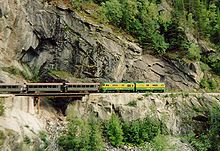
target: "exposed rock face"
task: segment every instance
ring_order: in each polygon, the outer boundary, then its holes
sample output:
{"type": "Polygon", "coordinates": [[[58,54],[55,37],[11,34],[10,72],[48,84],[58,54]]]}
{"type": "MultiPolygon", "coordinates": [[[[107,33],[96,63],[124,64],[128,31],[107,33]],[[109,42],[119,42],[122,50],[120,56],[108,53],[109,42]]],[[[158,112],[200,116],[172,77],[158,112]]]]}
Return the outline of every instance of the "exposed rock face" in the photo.
{"type": "MultiPolygon", "coordinates": [[[[136,44],[129,41],[124,37],[117,36],[110,29],[106,28],[102,25],[97,25],[90,22],[73,12],[63,6],[57,7],[41,0],[2,0],[0,3],[0,51],[0,66],[15,66],[22,69],[18,62],[22,62],[29,65],[34,70],[40,70],[41,75],[45,74],[47,70],[62,70],[70,72],[76,77],[89,79],[93,81],[155,81],[153,82],[164,81],[171,88],[183,89],[192,88],[197,88],[202,75],[199,65],[191,70],[191,65],[186,63],[172,60],[157,58],[151,55],[143,55],[142,48],[136,44]]],[[[192,66],[196,66],[194,63],[192,66]]]]}
{"type": "Polygon", "coordinates": [[[29,125],[28,126],[27,130],[37,133],[39,131],[43,129],[43,127],[34,115],[35,113],[33,102],[33,98],[29,97],[16,97],[12,95],[10,97],[2,98],[0,99],[3,100],[4,100],[4,106],[5,110],[4,114],[5,115],[0,117],[0,127],[3,128],[12,130],[19,133],[21,136],[23,132],[24,131],[20,128],[22,127],[25,127],[25,125],[29,125]]]}
{"type": "MultiPolygon", "coordinates": [[[[207,115],[207,111],[211,110],[214,104],[220,106],[220,94],[187,94],[189,93],[166,94],[162,94],[91,94],[83,98],[82,101],[77,101],[70,104],[67,109],[67,113],[70,117],[74,118],[74,116],[83,117],[89,116],[92,113],[105,120],[110,118],[113,113],[117,114],[122,120],[126,121],[130,121],[138,119],[149,118],[153,118],[160,121],[166,125],[168,132],[171,136],[166,136],[168,143],[171,147],[167,146],[167,150],[194,151],[193,147],[187,143],[183,141],[181,141],[181,137],[189,135],[192,132],[202,132],[207,124],[208,118],[211,118],[207,115]]],[[[130,148],[128,147],[116,149],[108,145],[106,150],[117,151],[130,150],[135,151],[139,151],[141,148],[130,148]]],[[[146,144],[146,150],[152,150],[150,144],[146,144]]]]}
{"type": "Polygon", "coordinates": [[[196,109],[207,109],[215,103],[220,106],[220,101],[219,103],[220,95],[218,94],[190,94],[179,93],[175,94],[91,94],[88,96],[84,97],[82,101],[74,102],[69,106],[67,110],[67,114],[71,113],[75,115],[83,117],[92,112],[97,114],[100,118],[105,119],[109,119],[113,112],[120,116],[123,120],[129,120],[129,121],[141,118],[150,117],[156,118],[164,122],[170,133],[174,135],[185,134],[191,130],[195,128],[195,126],[200,127],[195,123],[203,122],[206,120],[206,115],[196,112],[196,109]],[[192,119],[196,122],[194,123],[192,122],[187,125],[184,120],[188,120],[192,119]]]}
{"type": "MultiPolygon", "coordinates": [[[[24,145],[23,147],[22,142],[29,141],[29,143],[31,142],[31,138],[33,138],[35,142],[40,144],[40,140],[37,135],[38,135],[39,131],[43,131],[44,127],[43,125],[34,114],[35,112],[33,103],[34,103],[32,98],[30,97],[16,97],[12,95],[8,96],[2,96],[1,94],[0,98],[0,102],[4,104],[4,115],[0,117],[0,132],[4,135],[2,136],[1,134],[1,141],[3,140],[2,144],[0,144],[0,150],[3,151],[20,150],[24,150],[24,145]]],[[[29,147],[25,148],[28,150],[32,150],[34,148],[28,148],[29,147]]]]}
{"type": "Polygon", "coordinates": [[[0,151],[4,151],[25,150],[29,151],[30,150],[35,150],[37,149],[42,150],[46,148],[50,151],[56,151],[60,149],[57,143],[57,139],[60,134],[60,132],[65,130],[67,123],[62,115],[58,115],[54,108],[49,105],[45,100],[42,100],[40,110],[36,109],[38,108],[34,106],[34,101],[33,97],[29,97],[17,96],[6,94],[6,95],[0,94],[0,101],[4,106],[4,114],[0,116],[0,151]]]}

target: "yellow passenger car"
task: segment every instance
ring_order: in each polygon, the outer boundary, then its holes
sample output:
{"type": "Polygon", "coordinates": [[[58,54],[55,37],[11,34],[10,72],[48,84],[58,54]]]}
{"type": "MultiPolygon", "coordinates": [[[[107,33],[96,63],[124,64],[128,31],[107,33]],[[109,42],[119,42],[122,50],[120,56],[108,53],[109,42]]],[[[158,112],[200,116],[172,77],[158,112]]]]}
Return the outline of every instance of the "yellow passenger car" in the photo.
{"type": "Polygon", "coordinates": [[[135,83],[136,85],[136,91],[138,92],[147,91],[151,91],[164,92],[165,90],[165,83],[135,83]]]}
{"type": "Polygon", "coordinates": [[[100,87],[100,91],[103,92],[134,92],[135,90],[135,84],[133,83],[119,83],[115,82],[113,83],[107,82],[109,83],[102,83],[100,87]]]}

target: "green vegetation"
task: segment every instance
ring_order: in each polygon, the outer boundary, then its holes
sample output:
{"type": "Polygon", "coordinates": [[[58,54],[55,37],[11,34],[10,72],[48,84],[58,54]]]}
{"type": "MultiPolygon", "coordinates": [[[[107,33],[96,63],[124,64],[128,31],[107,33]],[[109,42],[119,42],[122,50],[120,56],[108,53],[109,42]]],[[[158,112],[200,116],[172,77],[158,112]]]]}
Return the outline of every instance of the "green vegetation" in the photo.
{"type": "Polygon", "coordinates": [[[129,122],[124,122],[122,127],[124,135],[123,134],[124,140],[123,138],[124,143],[129,144],[140,145],[144,143],[145,142],[149,142],[153,140],[158,134],[162,134],[166,132],[166,129],[164,125],[158,121],[150,118],[146,118],[142,120],[137,120],[129,122]]]}
{"type": "Polygon", "coordinates": [[[27,80],[30,80],[30,82],[33,76],[31,72],[31,70],[28,65],[23,65],[23,71],[21,73],[23,77],[27,80]]]}
{"type": "Polygon", "coordinates": [[[43,150],[45,150],[49,144],[47,133],[44,131],[40,131],[38,135],[40,136],[38,137],[42,140],[40,141],[43,141],[43,144],[40,148],[43,150]]]}
{"type": "Polygon", "coordinates": [[[31,143],[31,139],[27,136],[25,136],[23,141],[25,142],[23,143],[30,144],[31,143]]]}
{"type": "Polygon", "coordinates": [[[160,30],[161,26],[165,31],[170,22],[171,21],[169,17],[165,18],[161,18],[162,14],[159,14],[157,5],[154,3],[144,0],[133,0],[135,1],[127,0],[110,0],[103,3],[102,2],[101,8],[102,12],[106,18],[108,22],[116,26],[120,27],[136,37],[142,45],[148,46],[149,49],[150,47],[158,53],[165,53],[166,50],[169,46],[160,30]]]}
{"type": "Polygon", "coordinates": [[[76,78],[69,72],[61,70],[50,70],[48,73],[49,75],[55,78],[65,79],[66,81],[73,82],[89,82],[84,79],[76,78]]]}
{"type": "Polygon", "coordinates": [[[4,67],[0,69],[2,69],[2,70],[16,76],[19,75],[21,75],[21,72],[18,68],[14,67],[4,67]]]}
{"type": "Polygon", "coordinates": [[[0,148],[4,143],[5,137],[6,137],[3,131],[1,129],[0,132],[0,148]]]}
{"type": "Polygon", "coordinates": [[[151,141],[151,145],[154,151],[168,151],[166,150],[173,151],[177,149],[174,149],[175,147],[169,143],[169,139],[168,141],[169,136],[160,134],[158,135],[151,141]]]}
{"type": "Polygon", "coordinates": [[[124,144],[127,144],[135,146],[139,145],[143,146],[145,142],[153,142],[155,143],[160,141],[156,139],[154,142],[154,138],[159,135],[167,134],[164,124],[159,121],[155,120],[151,118],[146,118],[141,120],[129,121],[131,122],[126,121],[122,122],[116,114],[112,114],[112,118],[107,121],[101,121],[93,115],[85,119],[81,119],[76,117],[69,121],[68,128],[67,132],[61,136],[60,136],[58,140],[58,144],[62,147],[63,150],[95,150],[99,151],[103,150],[104,137],[110,142],[113,147],[119,147],[124,144]]]}
{"type": "Polygon", "coordinates": [[[96,11],[92,11],[90,18],[109,27],[109,23],[113,29],[122,33],[126,32],[134,38],[133,40],[139,42],[145,50],[174,59],[181,60],[183,59],[187,61],[201,61],[203,71],[220,75],[220,5],[218,0],[194,0],[196,1],[188,0],[175,0],[177,1],[169,0],[164,1],[158,0],[76,0],[71,0],[72,6],[81,12],[95,8],[96,11]]]}
{"type": "Polygon", "coordinates": [[[214,78],[203,78],[200,82],[200,86],[206,90],[209,91],[214,91],[218,89],[219,88],[219,84],[218,83],[214,78]]]}
{"type": "Polygon", "coordinates": [[[110,120],[107,125],[107,135],[110,142],[113,146],[117,147],[121,145],[122,145],[123,138],[123,134],[122,127],[120,121],[116,115],[114,114],[113,114],[110,120]]]}
{"type": "Polygon", "coordinates": [[[142,95],[145,97],[147,97],[152,95],[152,92],[148,92],[142,95]]]}
{"type": "Polygon", "coordinates": [[[137,105],[137,101],[135,100],[131,101],[126,105],[133,107],[136,107],[137,105]]]}
{"type": "Polygon", "coordinates": [[[1,117],[4,113],[4,107],[2,99],[0,97],[0,115],[1,117]]]}
{"type": "Polygon", "coordinates": [[[200,50],[198,46],[193,43],[189,46],[188,53],[188,58],[191,60],[195,61],[199,61],[201,57],[200,52],[200,50]]]}
{"type": "Polygon", "coordinates": [[[207,121],[195,129],[195,131],[190,134],[187,138],[191,145],[195,147],[196,150],[201,151],[215,151],[220,149],[220,142],[219,138],[220,130],[220,108],[218,104],[212,104],[212,105],[209,109],[205,109],[198,111],[207,115],[207,121]]]}
{"type": "Polygon", "coordinates": [[[22,77],[29,81],[34,82],[38,82],[39,80],[39,69],[40,68],[36,67],[32,70],[28,65],[23,65],[23,69],[22,72],[19,68],[12,66],[10,67],[6,67],[0,68],[4,71],[9,73],[13,75],[22,77]]]}
{"type": "Polygon", "coordinates": [[[64,150],[73,150],[77,151],[79,150],[92,151],[96,150],[99,151],[103,150],[103,145],[102,132],[101,128],[100,123],[94,116],[91,116],[87,119],[81,119],[76,117],[74,118],[69,122],[68,129],[67,133],[63,135],[58,139],[58,143],[62,148],[64,150]]]}
{"type": "Polygon", "coordinates": [[[49,75],[54,76],[65,78],[72,77],[72,73],[71,75],[69,72],[57,70],[51,70],[49,73],[49,75]]]}

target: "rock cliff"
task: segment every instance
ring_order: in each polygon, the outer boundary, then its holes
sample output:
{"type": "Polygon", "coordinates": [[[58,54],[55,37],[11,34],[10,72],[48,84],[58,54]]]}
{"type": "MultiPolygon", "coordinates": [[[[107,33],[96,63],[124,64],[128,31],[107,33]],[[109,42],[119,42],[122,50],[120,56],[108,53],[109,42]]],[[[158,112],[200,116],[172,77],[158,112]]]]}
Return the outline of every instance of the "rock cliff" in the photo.
{"type": "MultiPolygon", "coordinates": [[[[125,36],[120,36],[104,25],[96,24],[77,13],[71,10],[64,4],[60,5],[51,3],[43,0],[0,0],[0,67],[15,67],[22,71],[24,70],[23,65],[28,65],[32,71],[38,70],[43,81],[48,71],[53,70],[62,70],[71,73],[74,77],[87,79],[89,81],[153,81],[155,82],[162,81],[166,82],[169,88],[181,89],[198,88],[198,84],[203,75],[200,69],[199,63],[187,63],[183,61],[171,60],[166,57],[162,58],[147,54],[145,49],[141,48],[138,44],[128,40],[125,36]]],[[[7,81],[8,75],[0,79],[2,81],[7,81]]]]}
{"type": "MultiPolygon", "coordinates": [[[[213,105],[219,109],[220,103],[220,94],[212,94],[174,93],[167,93],[165,94],[92,94],[83,98],[81,101],[72,102],[68,107],[66,111],[70,118],[76,116],[82,118],[88,116],[92,113],[104,120],[109,119],[113,113],[119,116],[122,121],[133,121],[138,119],[151,118],[158,120],[165,124],[166,129],[167,128],[169,136],[165,136],[169,139],[169,145],[174,147],[171,149],[164,149],[167,150],[191,151],[195,150],[192,146],[192,141],[190,146],[188,141],[183,141],[186,137],[193,133],[197,134],[197,139],[200,137],[201,133],[205,133],[210,127],[216,127],[213,125],[208,124],[211,118],[210,111],[213,110],[213,105]]],[[[124,149],[113,149],[110,147],[106,150],[115,150],[120,151],[124,149]]],[[[140,149],[130,149],[128,148],[124,150],[133,150],[137,151],[140,149]]],[[[208,138],[204,138],[207,139],[208,142],[208,138]]]]}
{"type": "MultiPolygon", "coordinates": [[[[164,122],[171,133],[175,135],[184,134],[189,131],[195,128],[196,120],[195,123],[191,122],[186,124],[184,120],[190,121],[190,119],[197,119],[196,116],[202,116],[203,112],[196,112],[199,110],[208,109],[214,104],[220,105],[219,98],[220,100],[220,94],[200,94],[178,93],[154,94],[148,93],[150,94],[92,94],[88,96],[83,98],[82,101],[74,102],[67,109],[67,113],[73,114],[82,117],[93,112],[102,119],[109,119],[113,112],[124,120],[132,121],[140,118],[142,119],[146,117],[154,117],[164,122]]],[[[204,112],[204,120],[206,116],[204,112]]]]}

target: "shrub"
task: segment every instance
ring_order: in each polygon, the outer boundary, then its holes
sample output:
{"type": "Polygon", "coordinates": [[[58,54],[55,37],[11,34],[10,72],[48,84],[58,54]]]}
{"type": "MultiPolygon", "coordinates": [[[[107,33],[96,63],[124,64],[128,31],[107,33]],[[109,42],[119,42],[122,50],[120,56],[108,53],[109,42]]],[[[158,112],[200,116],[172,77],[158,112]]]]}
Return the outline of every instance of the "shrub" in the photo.
{"type": "Polygon", "coordinates": [[[102,3],[102,13],[105,14],[106,18],[113,24],[115,25],[119,25],[121,21],[123,13],[122,11],[122,7],[118,0],[110,0],[105,3],[102,3]]]}
{"type": "Polygon", "coordinates": [[[4,107],[2,99],[0,97],[0,115],[1,117],[4,113],[4,107]]]}
{"type": "Polygon", "coordinates": [[[0,145],[1,147],[4,143],[4,141],[6,137],[3,131],[1,129],[0,131],[0,145]]]}
{"type": "Polygon", "coordinates": [[[164,128],[163,124],[158,121],[148,118],[146,118],[142,120],[137,120],[130,122],[124,122],[123,125],[124,141],[126,143],[132,144],[139,145],[147,141],[148,142],[150,142],[157,134],[162,133],[164,132],[164,128]]]}
{"type": "Polygon", "coordinates": [[[193,43],[191,44],[190,45],[190,46],[188,50],[188,57],[189,59],[195,61],[193,60],[199,61],[201,59],[200,50],[198,46],[193,43]]]}
{"type": "Polygon", "coordinates": [[[78,118],[74,118],[74,119],[70,121],[68,125],[68,129],[67,133],[59,137],[58,142],[59,145],[65,150],[87,150],[88,148],[89,139],[88,124],[84,121],[83,120],[78,118]]]}
{"type": "Polygon", "coordinates": [[[9,73],[13,75],[21,75],[21,71],[16,67],[10,66],[12,67],[3,67],[2,70],[9,73]]]}
{"type": "Polygon", "coordinates": [[[131,101],[126,105],[133,107],[136,107],[137,105],[137,101],[135,100],[131,101]]]}
{"type": "Polygon", "coordinates": [[[153,150],[158,151],[163,151],[172,150],[170,151],[175,150],[173,145],[169,144],[168,139],[167,139],[169,136],[159,134],[159,135],[156,136],[151,142],[151,144],[153,148],[153,150]]]}
{"type": "Polygon", "coordinates": [[[89,130],[90,128],[89,133],[89,149],[87,150],[94,151],[99,151],[103,150],[104,146],[103,148],[104,145],[102,135],[102,131],[101,127],[100,122],[94,115],[91,115],[89,119],[88,125],[89,123],[89,130]]]}
{"type": "Polygon", "coordinates": [[[107,130],[107,135],[110,142],[113,146],[117,147],[121,145],[122,143],[123,137],[123,133],[121,124],[119,118],[114,114],[112,114],[112,116],[109,122],[108,121],[107,130]]]}
{"type": "Polygon", "coordinates": [[[200,135],[199,138],[195,138],[198,136],[195,136],[195,134],[190,134],[192,135],[188,136],[188,140],[193,147],[197,150],[200,151],[208,151],[208,150],[211,146],[209,141],[207,135],[203,134],[200,135]]]}
{"type": "Polygon", "coordinates": [[[165,39],[163,35],[160,31],[160,25],[165,27],[169,25],[170,20],[168,19],[161,19],[160,15],[159,15],[157,6],[154,2],[150,2],[146,0],[134,0],[136,1],[126,0],[122,1],[116,0],[110,0],[103,3],[102,4],[102,12],[109,22],[121,28],[125,29],[125,30],[139,39],[140,43],[141,43],[149,48],[149,45],[156,52],[160,54],[165,52],[169,45],[170,44],[166,43],[165,39]]]}
{"type": "Polygon", "coordinates": [[[201,151],[212,151],[219,150],[220,148],[219,133],[220,135],[220,106],[217,104],[213,103],[210,108],[205,110],[204,112],[207,114],[208,120],[207,122],[203,123],[202,127],[204,128],[199,131],[198,131],[199,129],[196,130],[196,133],[191,133],[187,138],[190,143],[196,150],[201,151]]]}
{"type": "Polygon", "coordinates": [[[77,151],[80,150],[91,151],[95,151],[93,150],[99,151],[103,150],[103,145],[102,132],[100,124],[98,123],[100,123],[93,115],[88,118],[90,119],[81,119],[74,117],[74,119],[70,121],[68,125],[68,129],[67,133],[59,137],[58,142],[59,145],[65,150],[73,150],[77,151]]]}
{"type": "Polygon", "coordinates": [[[203,78],[202,80],[201,78],[200,85],[201,87],[207,90],[212,90],[210,91],[215,90],[219,87],[219,85],[218,83],[215,79],[211,78],[203,78]]]}

